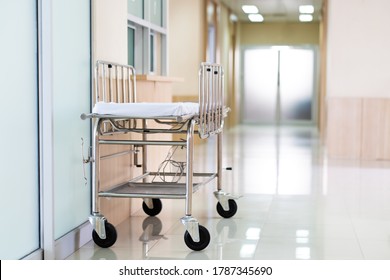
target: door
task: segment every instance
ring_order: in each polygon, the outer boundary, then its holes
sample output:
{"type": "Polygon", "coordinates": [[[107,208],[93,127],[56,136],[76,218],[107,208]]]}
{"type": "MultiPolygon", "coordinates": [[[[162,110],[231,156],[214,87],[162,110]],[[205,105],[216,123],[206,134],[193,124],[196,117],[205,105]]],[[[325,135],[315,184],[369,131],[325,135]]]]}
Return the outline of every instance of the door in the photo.
{"type": "Polygon", "coordinates": [[[270,47],[266,48],[256,48],[243,50],[243,91],[244,95],[242,120],[244,123],[265,124],[311,124],[315,122],[315,73],[315,48],[270,47]]]}
{"type": "Polygon", "coordinates": [[[0,31],[2,42],[1,46],[2,58],[2,64],[0,68],[0,82],[1,86],[0,95],[0,116],[2,121],[0,169],[0,208],[2,215],[0,237],[0,259],[19,259],[40,250],[40,211],[39,200],[40,196],[39,181],[39,158],[38,141],[39,137],[38,118],[38,98],[37,26],[37,1],[24,1],[6,0],[1,2],[0,15],[1,20],[0,31]]]}

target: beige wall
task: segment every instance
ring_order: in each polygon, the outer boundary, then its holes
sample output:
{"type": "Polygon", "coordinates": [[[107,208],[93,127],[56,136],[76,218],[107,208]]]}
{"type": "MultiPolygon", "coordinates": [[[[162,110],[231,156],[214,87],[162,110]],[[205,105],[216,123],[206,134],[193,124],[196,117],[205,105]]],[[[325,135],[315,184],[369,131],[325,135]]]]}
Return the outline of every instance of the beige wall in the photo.
{"type": "Polygon", "coordinates": [[[93,26],[93,61],[100,60],[104,60],[123,64],[127,64],[127,0],[92,0],[93,26]]]}
{"type": "Polygon", "coordinates": [[[239,33],[240,31],[240,43],[242,46],[261,45],[319,45],[319,23],[307,23],[303,24],[299,23],[264,23],[240,23],[239,33]]]}
{"type": "Polygon", "coordinates": [[[390,113],[390,52],[390,37],[385,35],[390,33],[390,20],[388,13],[390,2],[386,0],[360,1],[347,0],[328,0],[327,69],[327,81],[326,85],[327,93],[327,144],[329,156],[337,158],[379,160],[390,160],[389,152],[390,124],[388,120],[390,113]]]}
{"type": "Polygon", "coordinates": [[[205,23],[205,4],[203,0],[169,0],[169,9],[168,13],[169,17],[168,26],[168,70],[169,76],[183,78],[184,81],[173,85],[173,94],[177,96],[193,96],[198,94],[198,72],[200,63],[204,61],[205,57],[205,34],[206,30],[205,23]]]}
{"type": "MultiPolygon", "coordinates": [[[[168,27],[169,37],[169,46],[168,50],[169,62],[169,75],[183,78],[184,82],[173,84],[174,101],[192,101],[197,100],[198,92],[198,74],[199,64],[206,59],[207,34],[206,17],[206,0],[169,0],[169,23],[168,27]]],[[[237,38],[237,29],[235,24],[230,21],[230,12],[226,6],[220,3],[216,9],[216,35],[216,60],[224,67],[225,77],[225,88],[226,104],[233,109],[237,106],[237,87],[235,65],[237,53],[233,53],[234,47],[238,47],[235,38],[237,38]]],[[[232,110],[227,120],[228,125],[237,123],[238,111],[239,110],[232,110]]]]}
{"type": "Polygon", "coordinates": [[[217,33],[217,61],[223,66],[225,75],[225,105],[231,108],[231,110],[225,122],[226,126],[229,127],[236,125],[239,121],[239,104],[237,101],[239,93],[236,89],[239,82],[238,80],[240,76],[235,70],[238,64],[236,64],[236,55],[240,55],[236,51],[239,42],[237,38],[238,28],[238,24],[230,20],[230,12],[228,8],[222,4],[218,8],[217,25],[218,26],[217,33]]]}

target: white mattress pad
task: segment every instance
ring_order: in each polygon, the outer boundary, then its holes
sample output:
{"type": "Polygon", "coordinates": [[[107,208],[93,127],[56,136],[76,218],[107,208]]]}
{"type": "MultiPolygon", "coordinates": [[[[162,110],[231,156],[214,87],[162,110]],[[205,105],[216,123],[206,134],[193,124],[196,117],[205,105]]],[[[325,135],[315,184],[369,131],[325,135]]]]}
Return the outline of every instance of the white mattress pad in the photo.
{"type": "Polygon", "coordinates": [[[95,104],[92,113],[102,115],[123,116],[127,116],[137,118],[169,117],[177,117],[191,115],[199,115],[199,103],[185,102],[163,103],[156,103],[158,102],[150,103],[145,102],[135,103],[113,103],[99,102],[95,104]]]}

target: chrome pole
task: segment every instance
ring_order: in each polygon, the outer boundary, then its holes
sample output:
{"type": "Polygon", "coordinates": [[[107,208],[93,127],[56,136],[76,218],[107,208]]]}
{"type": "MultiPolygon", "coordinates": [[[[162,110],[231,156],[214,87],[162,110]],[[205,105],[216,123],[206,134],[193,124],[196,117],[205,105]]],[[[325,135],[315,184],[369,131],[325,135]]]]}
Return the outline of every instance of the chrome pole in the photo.
{"type": "Polygon", "coordinates": [[[191,216],[192,212],[192,205],[193,183],[193,161],[194,157],[193,154],[194,146],[193,148],[194,143],[193,139],[194,133],[195,120],[192,119],[189,123],[188,125],[187,132],[187,139],[186,160],[186,189],[185,210],[185,215],[187,216],[191,216]]]}
{"type": "Polygon", "coordinates": [[[217,133],[217,189],[218,191],[222,190],[222,133],[221,131],[218,135],[217,133]]]}
{"type": "Polygon", "coordinates": [[[99,135],[99,128],[101,121],[100,119],[95,119],[93,122],[93,127],[92,150],[92,188],[91,192],[92,202],[92,214],[99,213],[98,193],[99,183],[100,166],[99,135]]]}

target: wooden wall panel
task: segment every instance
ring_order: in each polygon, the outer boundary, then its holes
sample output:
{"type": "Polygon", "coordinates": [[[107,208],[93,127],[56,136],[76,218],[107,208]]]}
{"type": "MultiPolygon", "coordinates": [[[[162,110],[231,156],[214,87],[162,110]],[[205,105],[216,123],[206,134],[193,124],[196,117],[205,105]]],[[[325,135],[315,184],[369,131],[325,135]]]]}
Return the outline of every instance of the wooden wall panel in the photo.
{"type": "MultiPolygon", "coordinates": [[[[132,154],[128,154],[120,156],[108,157],[106,156],[114,155],[123,152],[128,151],[132,148],[128,146],[102,145],[101,144],[100,149],[101,162],[100,160],[100,190],[108,190],[113,186],[122,183],[131,178],[133,172],[132,159],[132,154]]],[[[130,203],[130,199],[126,198],[120,199],[116,199],[100,198],[100,212],[106,217],[108,221],[114,225],[116,225],[120,223],[129,216],[131,207],[130,203]]],[[[129,135],[120,135],[120,139],[129,139],[129,135]]],[[[104,139],[110,139],[110,136],[105,136],[104,139]]]]}
{"type": "Polygon", "coordinates": [[[390,160],[390,98],[335,98],[328,98],[327,141],[328,156],[332,158],[356,159],[367,160],[390,160]]]}
{"type": "Polygon", "coordinates": [[[384,102],[385,106],[385,111],[383,115],[383,120],[382,118],[381,123],[383,123],[383,157],[380,159],[389,160],[390,160],[390,98],[389,100],[388,98],[381,101],[384,102]]]}
{"type": "MultiPolygon", "coordinates": [[[[171,95],[172,86],[170,82],[160,81],[141,80],[137,82],[137,96],[138,102],[172,102],[172,93],[171,95]]],[[[170,147],[162,146],[147,146],[148,160],[148,171],[157,171],[159,165],[166,157],[170,147]]],[[[160,133],[156,135],[149,135],[147,136],[149,140],[172,140],[172,135],[170,134],[161,135],[160,133]]],[[[157,126],[152,121],[148,121],[148,126],[152,128],[157,126]]],[[[136,135],[139,137],[141,135],[136,135]]]]}
{"type": "Polygon", "coordinates": [[[390,101],[382,98],[367,98],[363,100],[362,139],[362,159],[371,160],[383,160],[390,159],[390,119],[390,101]]]}
{"type": "Polygon", "coordinates": [[[328,98],[328,105],[327,138],[326,144],[329,157],[334,158],[338,158],[359,159],[361,156],[361,145],[362,123],[362,99],[358,98],[328,98]]]}

